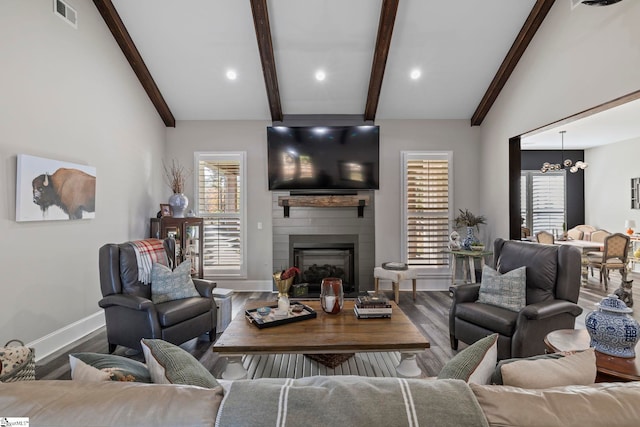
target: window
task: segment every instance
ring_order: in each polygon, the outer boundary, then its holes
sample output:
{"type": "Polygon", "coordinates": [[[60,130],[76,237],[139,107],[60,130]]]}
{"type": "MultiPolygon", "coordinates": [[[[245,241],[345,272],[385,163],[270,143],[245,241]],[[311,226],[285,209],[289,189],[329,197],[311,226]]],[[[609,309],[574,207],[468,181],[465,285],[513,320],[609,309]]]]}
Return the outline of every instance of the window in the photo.
{"type": "Polygon", "coordinates": [[[448,254],[443,252],[447,248],[450,230],[452,194],[450,183],[452,174],[451,168],[452,152],[402,152],[402,162],[403,186],[402,190],[403,222],[403,243],[405,262],[412,267],[448,268],[449,264],[448,254]]]}
{"type": "Polygon", "coordinates": [[[194,154],[197,173],[195,186],[198,197],[197,213],[204,219],[204,245],[203,264],[205,276],[223,276],[246,277],[245,213],[246,197],[245,160],[246,154],[242,152],[202,152],[194,154]]]}
{"type": "Polygon", "coordinates": [[[565,171],[551,172],[542,173],[539,171],[521,171],[521,214],[524,219],[523,227],[529,228],[534,236],[539,231],[546,231],[557,234],[561,233],[565,226],[565,171]]]}

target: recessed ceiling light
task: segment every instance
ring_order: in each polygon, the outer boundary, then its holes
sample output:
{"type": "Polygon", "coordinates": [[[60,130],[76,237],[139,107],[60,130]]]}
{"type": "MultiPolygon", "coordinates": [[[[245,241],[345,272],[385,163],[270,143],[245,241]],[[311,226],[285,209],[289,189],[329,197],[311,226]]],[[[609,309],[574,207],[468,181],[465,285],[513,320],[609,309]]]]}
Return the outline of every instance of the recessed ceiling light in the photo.
{"type": "Polygon", "coordinates": [[[410,78],[414,80],[415,80],[419,79],[421,75],[421,71],[418,69],[412,69],[410,73],[410,78]]]}
{"type": "Polygon", "coordinates": [[[232,80],[236,80],[237,78],[237,74],[235,70],[228,70],[226,73],[226,75],[227,79],[232,80]]]}
{"type": "Polygon", "coordinates": [[[321,81],[325,80],[326,76],[326,73],[322,70],[318,70],[317,72],[316,70],[315,76],[316,80],[321,81]]]}

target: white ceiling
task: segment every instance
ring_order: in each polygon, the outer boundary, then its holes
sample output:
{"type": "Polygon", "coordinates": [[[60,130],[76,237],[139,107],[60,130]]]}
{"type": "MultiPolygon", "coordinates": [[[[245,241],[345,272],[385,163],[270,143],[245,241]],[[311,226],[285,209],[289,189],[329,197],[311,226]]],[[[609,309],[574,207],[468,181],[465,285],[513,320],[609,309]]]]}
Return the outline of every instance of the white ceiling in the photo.
{"type": "MultiPolygon", "coordinates": [[[[176,120],[271,119],[249,0],[188,0],[179,2],[168,0],[112,0],[176,120]],[[231,82],[224,76],[229,69],[236,70],[238,78],[231,82]]],[[[536,0],[400,0],[382,87],[376,118],[435,119],[470,119],[531,10],[536,0]],[[416,67],[422,70],[421,79],[414,81],[409,78],[410,71],[416,67]]],[[[267,0],[283,114],[364,114],[382,0],[267,0]],[[315,81],[314,76],[316,69],[323,69],[328,77],[322,82],[315,81]]]]}
{"type": "Polygon", "coordinates": [[[541,132],[532,132],[521,137],[521,150],[561,149],[562,141],[559,131],[566,131],[564,138],[564,149],[584,149],[628,140],[640,137],[640,100],[636,100],[563,125],[552,127],[541,132]]]}

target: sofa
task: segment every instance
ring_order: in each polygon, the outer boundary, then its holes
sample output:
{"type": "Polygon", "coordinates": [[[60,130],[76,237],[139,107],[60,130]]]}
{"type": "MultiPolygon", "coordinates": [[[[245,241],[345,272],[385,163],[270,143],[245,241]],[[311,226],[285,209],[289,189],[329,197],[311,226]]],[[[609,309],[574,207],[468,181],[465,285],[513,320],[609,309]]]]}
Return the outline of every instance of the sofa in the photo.
{"type": "Polygon", "coordinates": [[[637,426],[640,418],[640,383],[603,383],[590,385],[557,387],[537,390],[506,386],[468,384],[461,380],[434,380],[360,377],[329,377],[317,376],[298,380],[278,379],[238,380],[210,389],[190,385],[158,384],[107,381],[99,383],[67,380],[33,381],[0,384],[0,417],[28,417],[30,427],[47,426],[215,426],[230,426],[295,425],[314,426],[341,425],[352,426],[407,425],[452,426],[578,426],[583,427],[609,425],[618,427],[637,426]],[[287,407],[277,404],[282,399],[288,403],[287,407]]]}

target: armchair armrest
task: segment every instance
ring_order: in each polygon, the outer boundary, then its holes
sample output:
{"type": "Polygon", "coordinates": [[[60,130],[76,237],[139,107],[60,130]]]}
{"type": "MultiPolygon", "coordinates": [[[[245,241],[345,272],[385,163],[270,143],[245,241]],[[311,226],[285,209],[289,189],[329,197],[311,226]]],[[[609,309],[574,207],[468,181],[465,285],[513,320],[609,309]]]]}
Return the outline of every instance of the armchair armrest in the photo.
{"type": "Polygon", "coordinates": [[[520,311],[519,318],[524,317],[528,320],[539,320],[552,317],[562,313],[568,313],[575,317],[581,314],[583,310],[577,304],[564,300],[551,300],[528,305],[520,311]]]}
{"type": "Polygon", "coordinates": [[[197,290],[203,298],[204,297],[211,298],[213,294],[213,290],[217,285],[217,283],[212,281],[203,279],[193,278],[193,282],[197,290]]]}
{"type": "Polygon", "coordinates": [[[453,302],[452,304],[459,303],[469,302],[473,302],[477,300],[479,295],[480,284],[466,284],[462,285],[452,286],[449,289],[452,294],[453,302]]]}
{"type": "Polygon", "coordinates": [[[105,309],[112,306],[118,306],[139,311],[155,311],[155,307],[151,300],[139,296],[119,294],[112,295],[109,295],[103,298],[99,302],[99,306],[105,309]]]}

